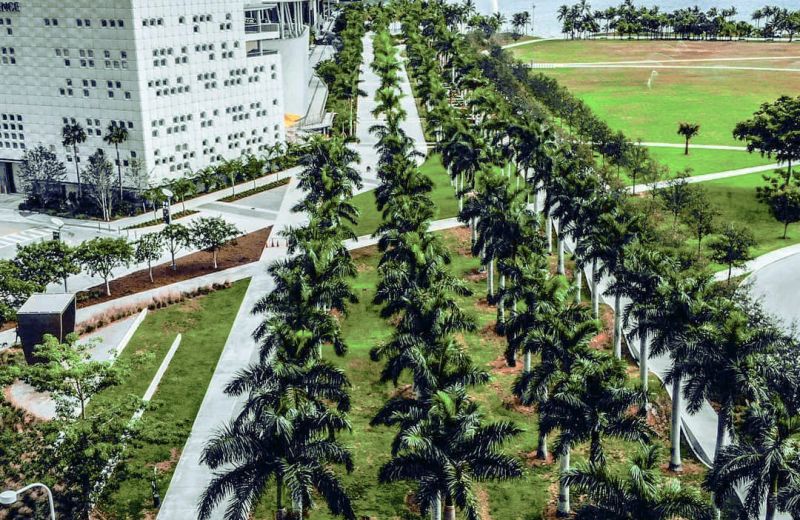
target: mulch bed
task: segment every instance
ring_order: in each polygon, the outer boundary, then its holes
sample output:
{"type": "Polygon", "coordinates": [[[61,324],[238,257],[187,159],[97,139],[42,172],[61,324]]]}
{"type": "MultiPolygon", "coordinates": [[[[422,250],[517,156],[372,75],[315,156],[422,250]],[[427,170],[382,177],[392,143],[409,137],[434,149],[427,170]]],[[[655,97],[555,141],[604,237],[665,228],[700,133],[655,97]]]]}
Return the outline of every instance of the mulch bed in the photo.
{"type": "MultiPolygon", "coordinates": [[[[129,295],[138,293],[215,272],[211,252],[201,251],[176,259],[177,269],[173,271],[170,261],[153,267],[153,284],[149,278],[148,269],[140,270],[110,282],[112,296],[105,296],[105,286],[101,284],[81,292],[78,298],[78,307],[84,307],[108,301],[129,295]]],[[[268,227],[243,236],[237,239],[235,245],[226,247],[218,252],[218,271],[258,261],[265,247],[272,228],[268,227]]]]}

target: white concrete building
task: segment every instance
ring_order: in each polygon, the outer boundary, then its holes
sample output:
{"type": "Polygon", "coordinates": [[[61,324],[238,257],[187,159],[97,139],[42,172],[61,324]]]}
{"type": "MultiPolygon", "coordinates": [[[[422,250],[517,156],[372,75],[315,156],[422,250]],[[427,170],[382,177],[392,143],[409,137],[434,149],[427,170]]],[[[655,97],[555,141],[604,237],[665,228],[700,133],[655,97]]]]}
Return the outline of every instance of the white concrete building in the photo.
{"type": "Polygon", "coordinates": [[[130,138],[119,147],[124,168],[137,158],[154,183],[249,153],[257,155],[269,145],[285,138],[284,117],[288,104],[296,111],[305,100],[308,71],[290,66],[292,76],[302,72],[304,80],[285,93],[284,63],[308,63],[308,29],[301,20],[316,22],[317,0],[276,4],[236,0],[23,0],[9,2],[0,0],[0,189],[12,192],[19,182],[14,175],[26,149],[42,144],[56,152],[66,165],[72,182],[77,176],[71,152],[61,144],[61,129],[65,123],[78,123],[87,131],[87,141],[79,146],[80,165],[100,147],[113,159],[115,149],[102,141],[108,125],[124,125],[130,138]]]}

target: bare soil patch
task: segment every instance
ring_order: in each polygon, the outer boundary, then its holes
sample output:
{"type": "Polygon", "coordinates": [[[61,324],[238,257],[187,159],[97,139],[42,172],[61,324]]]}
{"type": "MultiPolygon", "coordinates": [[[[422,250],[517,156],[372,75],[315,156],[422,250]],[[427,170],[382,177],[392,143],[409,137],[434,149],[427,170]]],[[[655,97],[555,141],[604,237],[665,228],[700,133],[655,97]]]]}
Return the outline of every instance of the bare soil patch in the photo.
{"type": "Polygon", "coordinates": [[[150,282],[148,270],[144,269],[116,279],[110,282],[112,296],[106,296],[104,285],[95,286],[79,294],[78,307],[84,307],[116,299],[125,296],[138,293],[234,267],[258,261],[265,247],[271,231],[271,226],[243,236],[237,239],[235,243],[224,248],[218,253],[218,269],[213,269],[212,253],[205,251],[196,252],[176,260],[177,269],[173,270],[170,261],[153,267],[154,282],[150,282]]]}

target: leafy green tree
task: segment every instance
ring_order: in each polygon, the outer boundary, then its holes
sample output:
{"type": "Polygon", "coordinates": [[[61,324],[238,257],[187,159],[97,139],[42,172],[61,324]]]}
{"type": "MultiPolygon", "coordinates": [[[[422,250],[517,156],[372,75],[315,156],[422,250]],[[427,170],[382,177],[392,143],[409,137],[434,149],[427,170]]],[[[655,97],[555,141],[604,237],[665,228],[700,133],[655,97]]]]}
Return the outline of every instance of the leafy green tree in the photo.
{"type": "Polygon", "coordinates": [[[698,242],[697,250],[698,254],[700,253],[703,239],[714,232],[716,228],[716,220],[720,213],[718,209],[711,203],[708,197],[707,192],[702,186],[695,185],[694,190],[694,195],[690,200],[688,205],[685,209],[684,216],[685,223],[689,226],[698,242]]]}
{"type": "Polygon", "coordinates": [[[104,281],[107,296],[111,295],[109,280],[112,275],[112,271],[116,268],[129,265],[134,255],[134,250],[130,243],[124,238],[99,237],[82,243],[78,248],[77,259],[92,276],[101,276],[104,281]]]}
{"type": "Polygon", "coordinates": [[[158,233],[150,233],[142,235],[136,242],[135,245],[134,258],[137,263],[147,262],[150,281],[152,283],[154,282],[153,275],[152,262],[157,261],[161,256],[165,247],[164,236],[158,233]]]}
{"type": "Polygon", "coordinates": [[[118,384],[124,372],[123,366],[119,363],[92,360],[92,350],[96,345],[92,342],[80,341],[77,334],[72,333],[66,336],[63,343],[54,336],[47,334],[42,338],[42,343],[33,348],[35,355],[41,362],[28,367],[24,375],[25,379],[40,391],[49,392],[55,401],[58,415],[62,417],[71,417],[75,415],[76,407],[81,419],[86,419],[86,404],[90,398],[102,390],[118,384]]]}
{"type": "Polygon", "coordinates": [[[679,215],[685,211],[691,206],[694,195],[693,187],[689,184],[688,179],[691,175],[691,169],[679,173],[673,178],[667,181],[663,187],[657,188],[656,195],[661,201],[664,206],[673,216],[673,227],[677,224],[679,215]]]}
{"type": "Polygon", "coordinates": [[[191,242],[191,234],[189,228],[181,224],[176,223],[165,226],[160,232],[161,237],[163,238],[166,249],[171,253],[171,265],[173,270],[177,269],[175,257],[180,250],[189,246],[191,242]]]}
{"type": "Polygon", "coordinates": [[[700,125],[695,123],[681,122],[678,129],[677,134],[683,136],[685,140],[685,155],[689,155],[689,144],[691,139],[699,135],[700,131],[700,125]]]}
{"type": "Polygon", "coordinates": [[[190,198],[197,194],[197,186],[193,179],[186,177],[181,177],[170,183],[169,187],[177,199],[181,201],[182,207],[182,211],[186,212],[185,200],[188,196],[190,198]]]}
{"type": "Polygon", "coordinates": [[[800,159],[800,96],[793,98],[786,96],[782,96],[774,102],[762,104],[758,111],[754,113],[753,118],[737,124],[732,135],[737,139],[746,141],[749,152],[758,151],[762,156],[775,157],[778,161],[787,163],[787,179],[792,173],[793,163],[800,159]]]}
{"type": "Polygon", "coordinates": [[[123,186],[122,163],[119,151],[119,146],[128,140],[128,129],[120,124],[110,123],[107,128],[106,133],[103,137],[103,140],[106,144],[115,146],[116,158],[116,162],[118,174],[119,201],[123,202],[123,186]]]}
{"type": "Polygon", "coordinates": [[[710,257],[712,261],[728,266],[727,280],[730,281],[733,267],[741,267],[752,258],[750,249],[757,244],[752,232],[749,228],[733,224],[728,224],[721,230],[720,234],[714,237],[709,241],[708,246],[711,252],[710,257]]]}
{"type": "Polygon", "coordinates": [[[604,465],[591,463],[581,465],[562,474],[561,481],[588,498],[587,503],[579,508],[575,515],[576,520],[589,520],[601,518],[607,520],[671,520],[675,518],[690,518],[698,520],[712,520],[715,516],[710,503],[695,489],[681,485],[679,481],[672,479],[666,480],[661,476],[660,465],[660,448],[656,445],[649,445],[641,448],[631,459],[631,464],[623,479],[613,473],[604,465]]]}
{"type": "Polygon", "coordinates": [[[789,175],[777,171],[775,176],[764,175],[766,186],[756,188],[758,200],[768,206],[773,217],[784,225],[782,239],[786,239],[789,224],[800,221],[800,174],[796,172],[789,175]]]}
{"type": "Polygon", "coordinates": [[[95,202],[101,211],[102,217],[105,221],[110,221],[111,217],[114,193],[113,186],[113,168],[102,150],[99,150],[90,156],[87,165],[84,170],[84,177],[87,184],[91,187],[90,196],[95,202]]]}
{"type": "Polygon", "coordinates": [[[19,173],[27,199],[46,206],[54,201],[60,201],[62,184],[66,178],[66,169],[63,163],[59,161],[55,153],[41,145],[26,150],[19,173]]]}
{"type": "Polygon", "coordinates": [[[80,266],[77,256],[77,249],[72,247],[60,240],[48,240],[50,241],[37,242],[17,247],[17,253],[14,261],[19,265],[21,276],[25,279],[33,282],[44,289],[50,284],[58,281],[63,282],[65,292],[68,292],[68,276],[80,274],[80,266]]]}
{"type": "Polygon", "coordinates": [[[646,172],[649,167],[648,153],[646,147],[643,146],[641,139],[638,139],[636,145],[628,147],[628,156],[626,159],[626,163],[632,177],[632,192],[635,196],[635,190],[637,177],[641,178],[646,172]]]}
{"type": "Polygon", "coordinates": [[[30,280],[23,279],[21,270],[18,264],[12,260],[0,259],[0,325],[10,321],[16,320],[16,312],[34,292],[43,290],[43,287],[30,280]]]}
{"type": "Polygon", "coordinates": [[[379,469],[379,482],[384,483],[406,481],[416,483],[415,499],[424,514],[438,507],[443,497],[446,520],[455,520],[457,507],[470,519],[480,520],[481,516],[473,482],[507,480],[522,476],[522,467],[516,459],[499,451],[500,447],[522,431],[509,422],[485,424],[476,403],[468,398],[462,388],[454,387],[448,391],[439,391],[432,395],[429,402],[415,404],[403,413],[396,413],[390,423],[402,426],[392,447],[392,458],[379,469]]]}
{"type": "Polygon", "coordinates": [[[191,242],[199,249],[210,251],[213,257],[213,267],[217,270],[217,257],[220,250],[227,245],[233,245],[231,241],[235,239],[241,232],[234,224],[228,223],[223,217],[202,217],[192,222],[189,229],[191,242]]]}
{"type": "Polygon", "coordinates": [[[704,486],[712,492],[717,507],[722,508],[726,500],[737,495],[742,483],[747,482],[745,497],[743,501],[744,513],[742,517],[751,520],[759,520],[762,508],[766,502],[765,520],[773,520],[779,508],[781,498],[787,501],[791,500],[782,493],[790,484],[800,479],[800,472],[797,467],[797,454],[800,449],[800,419],[780,401],[759,404],[754,403],[746,409],[743,425],[734,442],[724,447],[720,450],[710,471],[706,474],[704,486]]]}
{"type": "Polygon", "coordinates": [[[80,167],[78,155],[78,146],[86,142],[87,135],[82,126],[78,123],[66,123],[62,129],[62,145],[72,149],[74,163],[76,171],[78,188],[78,199],[81,200],[83,195],[82,190],[80,167]]]}

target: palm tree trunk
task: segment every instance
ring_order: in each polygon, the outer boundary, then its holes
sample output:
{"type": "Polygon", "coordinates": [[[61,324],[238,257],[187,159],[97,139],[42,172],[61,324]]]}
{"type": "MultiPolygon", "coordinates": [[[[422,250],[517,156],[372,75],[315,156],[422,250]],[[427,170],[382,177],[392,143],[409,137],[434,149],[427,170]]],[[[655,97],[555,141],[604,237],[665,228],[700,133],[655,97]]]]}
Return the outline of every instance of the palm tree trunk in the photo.
{"type": "Polygon", "coordinates": [[[505,322],[505,309],[504,302],[502,297],[502,293],[503,293],[506,286],[506,278],[505,274],[501,274],[500,279],[500,290],[501,296],[498,300],[498,306],[500,321],[500,325],[503,325],[505,322]]]}
{"type": "Polygon", "coordinates": [[[648,350],[647,337],[645,333],[641,333],[640,336],[639,361],[640,365],[640,377],[642,390],[646,392],[648,391],[648,373],[649,375],[648,363],[649,355],[648,350]]]}
{"type": "MultiPolygon", "coordinates": [[[[557,512],[557,516],[562,517],[568,517],[570,514],[570,493],[569,486],[565,485],[563,482],[559,481],[559,488],[557,512]]],[[[563,474],[570,469],[570,449],[568,446],[565,451],[560,460],[560,473],[563,474]]]]}
{"type": "Polygon", "coordinates": [[[472,219],[471,232],[471,244],[473,247],[477,240],[477,228],[478,218],[476,217],[472,219]]]}
{"type": "Polygon", "coordinates": [[[576,289],[576,298],[575,302],[580,305],[582,298],[582,269],[576,265],[573,272],[574,273],[574,277],[576,289]]]}
{"type": "Polygon", "coordinates": [[[442,520],[442,511],[441,494],[437,492],[437,495],[434,501],[433,505],[431,509],[431,520],[442,520]]]}
{"type": "Polygon", "coordinates": [[[283,479],[281,475],[277,475],[276,480],[276,512],[275,516],[276,520],[284,520],[286,515],[286,511],[283,506],[283,479]]]}
{"type": "Polygon", "coordinates": [[[123,191],[122,178],[121,163],[118,144],[115,144],[117,162],[118,170],[119,191],[120,205],[123,200],[123,191]]]}
{"type": "Polygon", "coordinates": [[[730,411],[727,406],[722,406],[718,414],[717,429],[714,459],[716,459],[721,449],[725,445],[727,430],[727,424],[730,411]]]}
{"type": "Polygon", "coordinates": [[[681,386],[681,382],[680,377],[674,377],[672,384],[672,396],[671,439],[671,454],[669,470],[676,473],[682,471],[681,442],[681,422],[680,418],[681,386]]]}
{"type": "Polygon", "coordinates": [[[615,295],[614,318],[614,355],[616,359],[621,359],[622,355],[622,324],[621,315],[622,311],[621,304],[621,295],[615,295]]]}
{"type": "Polygon", "coordinates": [[[553,248],[553,226],[552,219],[549,215],[546,219],[546,230],[547,248],[548,254],[552,254],[553,248]]]}
{"type": "Polygon", "coordinates": [[[593,315],[596,319],[599,318],[599,297],[597,283],[597,260],[595,259],[592,263],[592,267],[591,274],[592,278],[591,285],[591,290],[593,315]]]}
{"type": "Polygon", "coordinates": [[[73,145],[73,157],[75,162],[76,170],[76,175],[78,187],[78,200],[82,199],[82,187],[80,175],[80,169],[78,161],[78,157],[77,146],[73,145]]]}
{"type": "Polygon", "coordinates": [[[444,519],[445,520],[456,520],[456,515],[455,506],[451,504],[445,506],[444,519]]]}
{"type": "Polygon", "coordinates": [[[564,238],[561,233],[557,233],[557,238],[558,244],[557,246],[558,250],[557,273],[560,275],[565,275],[565,249],[564,238]]]}
{"type": "Polygon", "coordinates": [[[530,372],[531,370],[532,358],[531,353],[526,351],[523,356],[523,371],[526,372],[530,372]]]}
{"type": "Polygon", "coordinates": [[[766,513],[765,520],[773,520],[775,516],[777,507],[777,498],[779,487],[778,475],[771,475],[770,489],[768,491],[766,502],[766,513]]]}
{"type": "Polygon", "coordinates": [[[488,274],[487,278],[488,284],[488,302],[490,305],[494,297],[494,259],[490,257],[488,264],[488,274]]]}
{"type": "Polygon", "coordinates": [[[463,173],[459,173],[459,186],[458,190],[459,204],[459,211],[460,213],[463,209],[463,189],[464,181],[463,177],[464,177],[463,173]]]}

